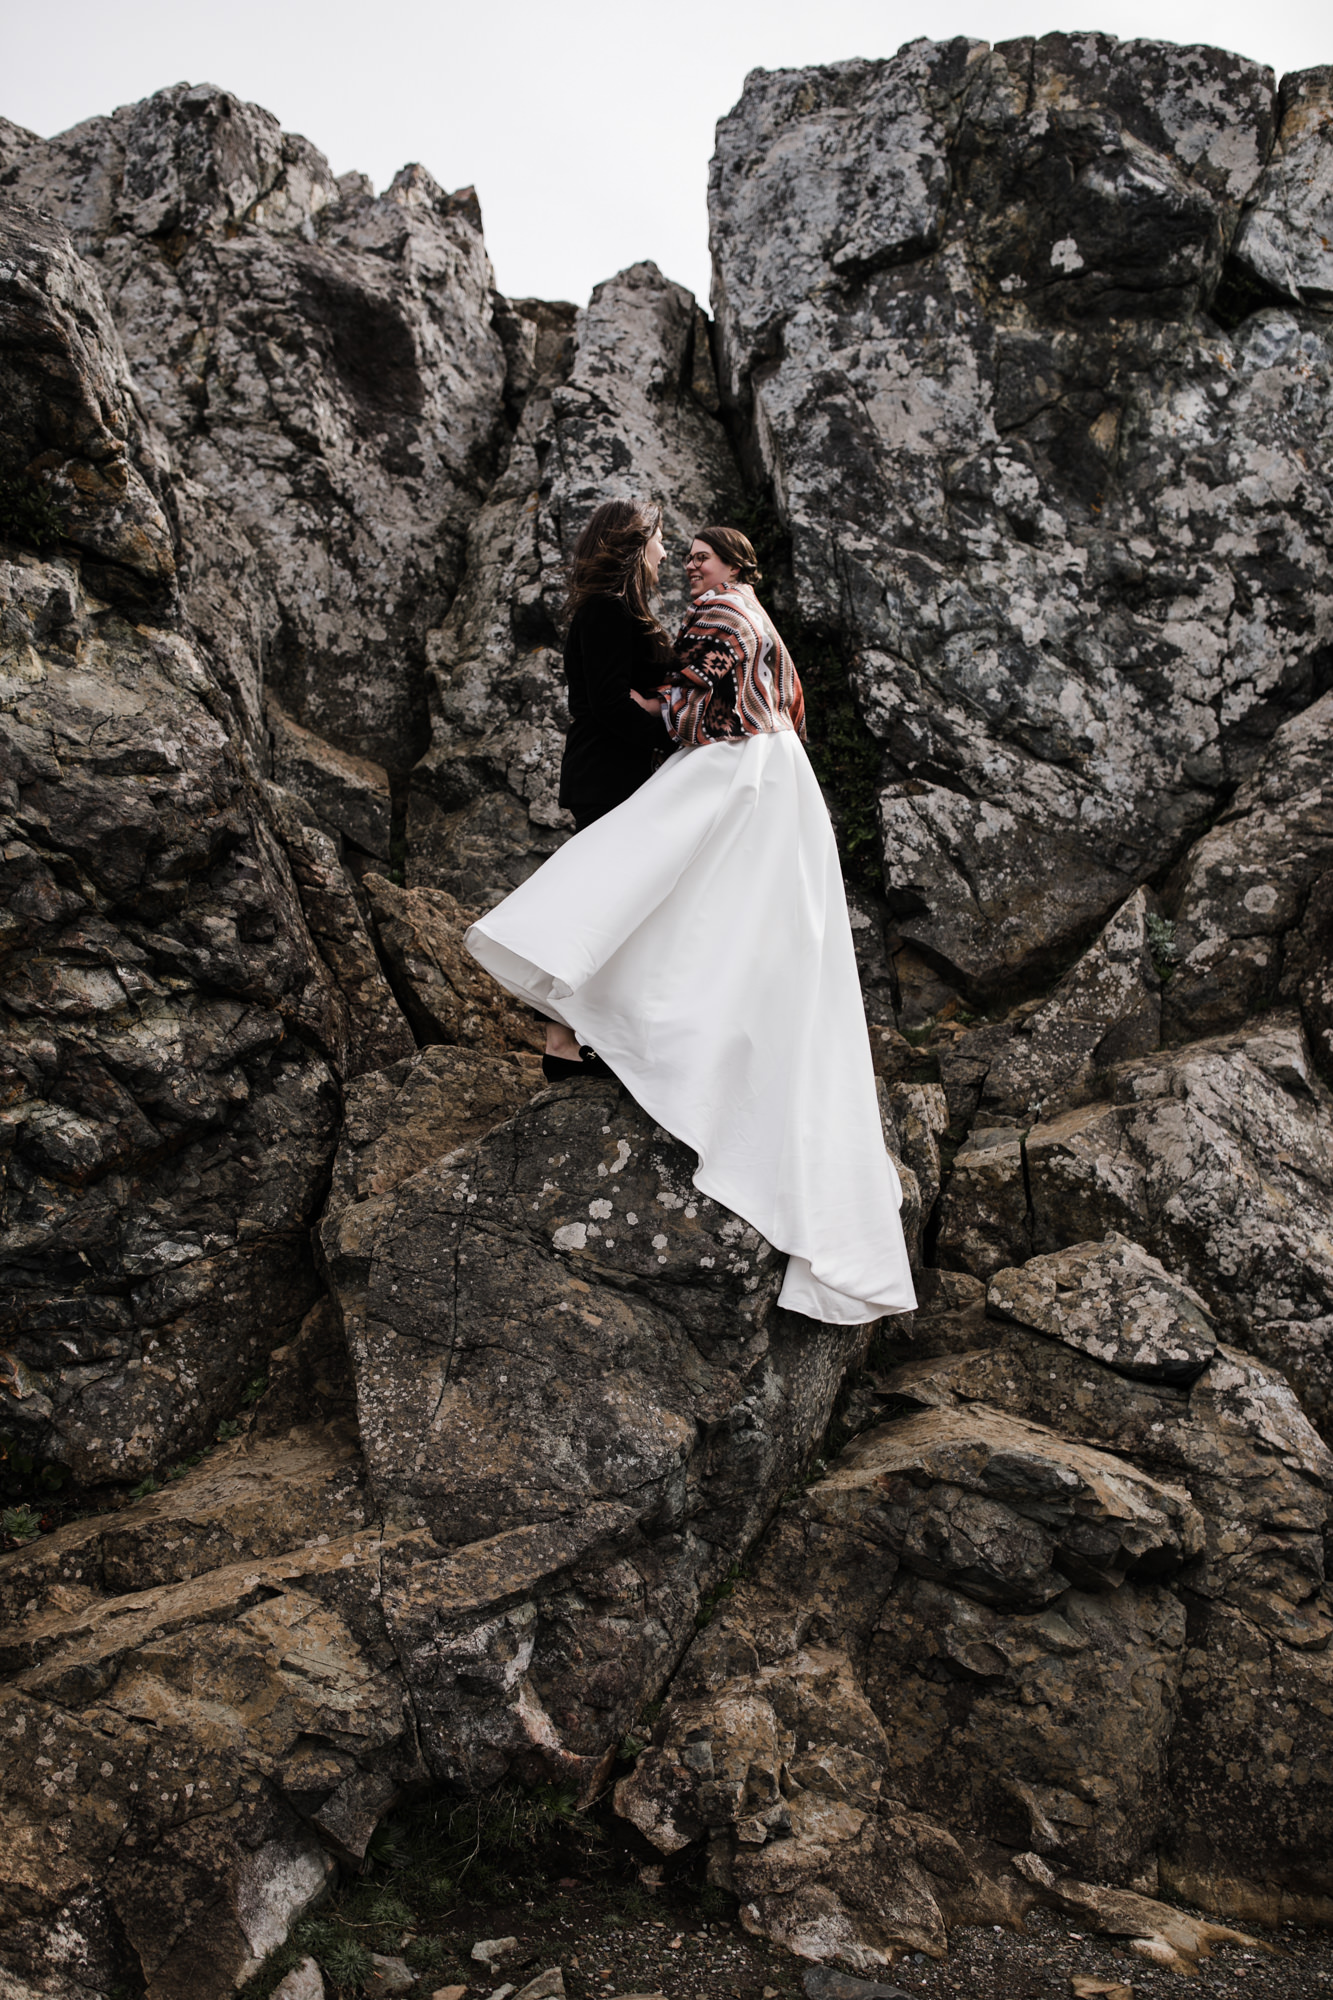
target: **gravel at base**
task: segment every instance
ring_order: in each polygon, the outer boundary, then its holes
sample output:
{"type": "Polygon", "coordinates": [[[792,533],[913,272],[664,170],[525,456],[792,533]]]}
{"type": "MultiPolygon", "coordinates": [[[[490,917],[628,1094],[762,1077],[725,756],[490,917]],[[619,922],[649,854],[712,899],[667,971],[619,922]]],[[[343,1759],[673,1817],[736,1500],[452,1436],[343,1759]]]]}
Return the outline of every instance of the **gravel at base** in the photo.
{"type": "MultiPolygon", "coordinates": [[[[1152,1966],[1113,1941],[1083,1932],[1071,1921],[1039,1909],[1030,1914],[1024,1931],[968,1930],[953,1933],[949,1958],[942,1965],[911,1955],[877,1977],[925,2000],[1072,2000],[1071,1974],[1082,1973],[1129,1984],[1136,2000],[1205,1999],[1208,1994],[1256,1995],[1263,2000],[1333,2000],[1333,1933],[1288,1927],[1260,1934],[1272,1950],[1220,1945],[1193,1980],[1152,1966]]],[[[542,1967],[559,1963],[564,1971],[568,2000],[612,2000],[618,1995],[662,1993],[669,2000],[805,2000],[804,1963],[753,1938],[731,1921],[700,1922],[697,1914],[663,1908],[662,1917],[618,1917],[597,1893],[569,1898],[569,1914],[554,1917],[518,1907],[495,1913],[521,1941],[524,1972],[508,1967],[502,1977],[520,1987],[542,1967]]],[[[477,1978],[474,1964],[467,1969],[468,2000],[484,2000],[501,1981],[477,1978]]],[[[482,1926],[456,1939],[457,1954],[466,1959],[475,1938],[494,1934],[482,1926]]],[[[421,1988],[427,1994],[446,1981],[438,1977],[421,1988]]]]}

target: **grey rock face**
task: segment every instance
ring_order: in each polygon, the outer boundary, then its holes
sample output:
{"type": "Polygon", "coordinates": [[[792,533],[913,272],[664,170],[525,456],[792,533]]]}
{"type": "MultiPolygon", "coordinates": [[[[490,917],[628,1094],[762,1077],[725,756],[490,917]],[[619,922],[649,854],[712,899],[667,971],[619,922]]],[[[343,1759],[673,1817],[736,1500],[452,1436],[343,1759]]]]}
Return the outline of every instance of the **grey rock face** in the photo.
{"type": "Polygon", "coordinates": [[[414,1046],[412,1033],[388,983],[347,873],[329,836],[310,823],[301,802],[277,785],[263,784],[261,792],[285,852],[311,939],[331,979],[335,1066],[340,1076],[353,1077],[408,1056],[414,1046]]]}
{"type": "Polygon", "coordinates": [[[1333,1103],[1314,1073],[1299,1022],[1279,1014],[1237,1032],[1122,1065],[1114,1073],[1112,1099],[1064,1112],[1031,1128],[976,1129],[959,1152],[941,1210],[939,1253],[944,1260],[986,1278],[1029,1257],[1117,1231],[1142,1245],[1200,1293],[1220,1330],[1237,1345],[1285,1371],[1321,1427],[1329,1422],[1332,1275],[1323,1223],[1329,1198],[1333,1103]]]}
{"type": "MultiPolygon", "coordinates": [[[[941,1951],[946,1924],[1004,1914],[1009,1869],[1054,1893],[1060,1870],[1153,1889],[1161,1879],[1267,1922],[1286,1907],[1315,1913],[1329,1889],[1316,1828],[1324,1804],[1329,1603],[1322,1558],[1333,1464],[1280,1375],[1219,1348],[1190,1386],[1142,1380],[1055,1339],[993,1322],[974,1327],[972,1349],[905,1364],[881,1384],[903,1415],[855,1440],[824,1478],[779,1514],[742,1584],[686,1655],[653,1743],[617,1791],[617,1807],[665,1852],[709,1834],[712,1877],[748,1899],[748,1922],[807,1955],[870,1969],[898,1948],[941,1951]],[[1243,1659],[1262,1661],[1263,1732],[1303,1726],[1309,1773],[1293,1788],[1274,1749],[1224,1771],[1208,1758],[1205,1701],[1216,1691],[1232,1745],[1257,1699],[1236,1703],[1243,1659]],[[1251,1825],[1262,1823],[1274,1846],[1253,1843],[1251,1825]]],[[[1133,1304],[1162,1270],[1130,1244],[1106,1247],[1102,1309],[1133,1304]]],[[[1045,1257],[1006,1277],[1044,1294],[1058,1260],[1045,1257]]]]}
{"type": "Polygon", "coordinates": [[[1177,964],[1164,995],[1164,1018],[1169,1039],[1179,1040],[1232,1028],[1279,996],[1300,1004],[1322,1068],[1333,1070],[1333,1023],[1319,997],[1327,982],[1330,953],[1319,916],[1333,894],[1333,696],[1330,692],[1277,732],[1259,769],[1240,788],[1225,815],[1189,850],[1168,899],[1175,918],[1177,964]]]}
{"type": "Polygon", "coordinates": [[[617,1792],[617,1806],[662,1848],[712,1827],[714,1876],[750,1899],[752,1925],[817,1958],[836,1957],[866,1971],[903,1946],[940,1952],[947,1910],[975,1878],[957,1839],[983,1832],[1112,1879],[1136,1878],[1151,1853],[1160,1819],[1170,1724],[1186,1624],[1180,1607],[1156,1579],[1177,1572],[1200,1545],[1203,1524],[1184,1491],[1032,1425],[977,1407],[924,1413],[868,1432],[773,1525],[754,1572],[690,1650],[650,1750],[617,1792]],[[743,1727],[752,1738],[769,1710],[767,1755],[723,1744],[743,1727]],[[855,1890],[881,1843],[882,1891],[867,1902],[855,1890]]]}
{"type": "Polygon", "coordinates": [[[68,564],[15,561],[3,566],[4,712],[9,930],[3,980],[8,1101],[3,1261],[17,1306],[12,1347],[45,1381],[44,1394],[12,1406],[32,1445],[64,1462],[81,1483],[132,1479],[206,1440],[272,1346],[291,1336],[316,1295],[305,1235],[332,1153],[337,1121],[338,994],[308,935],[285,858],[206,703],[210,685],[196,656],[174,633],[133,627],[85,598],[68,564]]]}
{"type": "Polygon", "coordinates": [[[540,1049],[544,1032],[531,1011],[500,991],[465,950],[462,938],[477,913],[462,908],[446,890],[426,888],[400,889],[379,874],[369,874],[364,883],[381,944],[404,1005],[421,1041],[464,1045],[495,1051],[540,1049]]]}
{"type": "Polygon", "coordinates": [[[1161,1015],[1160,980],[1152,961],[1147,932],[1150,899],[1139,889],[1116,914],[1094,942],[1048,996],[1025,1013],[985,1069],[978,1116],[984,1120],[987,1113],[1030,1115],[1047,1102],[1068,1105],[1089,1094],[1099,1073],[1128,1058],[1149,1053],[1158,1047],[1161,1015]]]}
{"type": "Polygon", "coordinates": [[[355,1446],[338,1432],[296,1431],[285,1439],[233,1446],[159,1495],[108,1518],[74,1524],[15,1556],[0,1557],[0,1576],[19,1619],[0,1633],[0,1655],[10,1676],[0,1695],[0,1719],[9,1749],[0,1783],[0,1813],[6,1828],[3,1910],[6,1970],[45,1983],[54,1936],[66,1958],[90,1967],[104,1990],[131,1973],[163,2000],[220,2000],[248,1978],[329,1882],[332,1854],[355,1864],[379,1817],[406,1784],[420,1779],[414,1734],[378,1609],[380,1564],[398,1538],[368,1522],[355,1446]]]}
{"type": "Polygon", "coordinates": [[[47,224],[7,205],[2,292],[27,329],[23,352],[49,358],[8,406],[9,447],[28,463],[47,437],[66,435],[65,477],[94,496],[73,538],[84,563],[12,553],[0,565],[0,753],[3,759],[5,946],[0,979],[6,1076],[3,1267],[12,1302],[8,1345],[39,1383],[8,1409],[26,1448],[59,1460],[82,1486],[135,1479],[209,1440],[273,1348],[293,1339],[318,1292],[307,1236],[332,1155],[338,1112],[336,1077],[356,1054],[374,1059],[402,1028],[335,860],[303,853],[299,890],[284,850],[282,809],[249,782],[231,741],[234,717],[189,638],[168,625],[131,622],[164,589],[154,449],[133,401],[125,358],[90,273],[47,224]],[[300,898],[342,892],[341,924],[321,922],[328,958],[313,943],[300,898]]]}
{"type": "Polygon", "coordinates": [[[582,312],[518,302],[512,309],[509,351],[523,410],[503,465],[471,531],[466,581],[445,622],[431,635],[432,744],[413,775],[409,820],[409,882],[445,888],[471,906],[489,908],[537,866],[570,829],[557,801],[560,756],[567,722],[558,625],[567,560],[594,506],[618,493],[634,493],[663,506],[668,552],[658,613],[671,631],[689,600],[678,560],[696,527],[730,515],[740,484],[726,433],[717,417],[706,326],[691,295],[645,262],[598,286],[582,312]]]}
{"type": "Polygon", "coordinates": [[[392,807],[389,779],[385,769],[370,759],[343,753],[291,720],[272,699],[267,706],[267,721],[272,744],[272,770],[275,781],[298,796],[323,832],[346,840],[360,855],[387,865],[391,857],[392,807]]]}
{"type": "Polygon", "coordinates": [[[152,2000],[230,1992],[407,1784],[561,1776],[591,1794],[645,1697],[671,1695],[621,1809],[668,1853],[698,1841],[753,1927],[816,1962],[874,1973],[905,1947],[939,1955],[954,1924],[1012,1920],[1039,1897],[1178,1965],[1218,1933],[1145,1899],[1158,1883],[1243,1916],[1326,1918],[1330,1684],[1328,1361],[1333,895],[1327,788],[1329,325],[1320,236],[1329,140],[1325,73],[1271,83],[1237,57],[1081,36],[1003,47],[914,45],[892,61],[754,78],[722,131],[713,187],[722,386],[695,301],[646,264],[600,286],[588,308],[493,299],[474,203],[407,169],[383,198],[212,86],[171,90],[49,142],[0,124],[0,474],[64,512],[57,557],[0,549],[5,1113],[3,1428],[95,1489],[136,1479],[203,1444],[264,1373],[250,1435],[154,1495],[0,1555],[0,1702],[17,1746],[0,1797],[0,1925],[13,1978],[45,1982],[52,1938],[106,1990],[145,1977],[152,2000]],[[588,511],[613,490],[663,500],[671,543],[738,502],[771,483],[809,636],[851,661],[861,712],[880,743],[888,895],[853,908],[889,1144],[903,1160],[906,1229],[926,1268],[916,1322],[889,1327],[837,1412],[854,1443],[764,1527],[809,1463],[864,1336],[785,1319],[771,1249],[691,1189],[692,1160],[609,1085],[540,1091],[536,1021],[492,992],[460,949],[464,925],[560,842],[559,572],[588,511]],[[696,1637],[695,1614],[747,1550],[750,1573],[696,1637]],[[408,888],[393,884],[409,770],[408,888]]]}
{"type": "Polygon", "coordinates": [[[59,217],[84,255],[92,255],[147,413],[168,444],[179,474],[187,606],[249,734],[259,741],[262,685],[273,687],[294,719],[353,752],[405,770],[425,741],[424,639],[457,588],[468,524],[489,478],[500,439],[503,351],[491,321],[491,275],[472,191],[447,197],[419,167],[406,168],[379,200],[359,175],[335,183],[322,156],[263,111],[209,85],[175,87],[48,141],[10,142],[0,182],[59,217]]]}
{"type": "Polygon", "coordinates": [[[861,710],[887,752],[882,804],[886,884],[901,934],[981,994],[1053,968],[1147,877],[1180,856],[1281,719],[1319,692],[1320,659],[1333,623],[1324,556],[1330,511],[1326,466],[1330,354],[1327,320],[1302,309],[1261,311],[1229,334],[1205,312],[1273,137],[1274,109],[1268,73],[1218,51],[1057,35],[1001,46],[914,43],[891,61],[753,76],[719,133],[710,191],[724,388],[747,420],[750,459],[768,476],[791,536],[802,611],[853,649],[861,710]]]}
{"type": "Polygon", "coordinates": [[[1218,1346],[1202,1299],[1128,1239],[1111,1233],[1102,1244],[1082,1244],[997,1274],[986,1293],[989,1311],[1084,1352],[1136,1379],[1185,1384],[1204,1373],[1218,1346]]]}
{"type": "MultiPolygon", "coordinates": [[[[1182,1577],[1190,1592],[1235,1607],[1273,1639],[1305,1651],[1322,1651],[1332,1630],[1322,1541],[1333,1491],[1330,1456],[1281,1375],[1223,1347],[1190,1387],[1128,1380],[1117,1367],[1087,1362],[1018,1327],[965,1354],[903,1365],[881,1384],[886,1395],[933,1410],[983,1405],[1034,1418],[1149,1469],[1156,1477],[1187,1489],[1204,1524],[1204,1545],[1182,1577]]],[[[982,1339],[1001,1331],[991,1324],[982,1339]]]]}
{"type": "Polygon", "coordinates": [[[1333,296],[1333,69],[1319,68],[1284,77],[1280,93],[1280,123],[1274,152],[1251,195],[1235,245],[1235,257],[1256,279],[1293,300],[1327,308],[1333,296]]]}
{"type": "MultiPolygon", "coordinates": [[[[1287,1910],[1317,1921],[1330,1887],[1315,1828],[1327,1808],[1327,1688],[1333,1608],[1326,1579],[1324,1544],[1333,1493],[1333,1463],[1282,1375],[1224,1347],[1189,1387],[1133,1381],[1109,1367],[1013,1327],[995,1347],[902,1368],[884,1384],[886,1391],[931,1407],[996,1407],[1038,1417],[1189,1491],[1205,1526],[1205,1549],[1179,1575],[1178,1587],[1187,1617],[1187,1645],[1170,1725],[1169,1806],[1159,1858],[1162,1881],[1209,1906],[1269,1923],[1287,1910]],[[1295,1786],[1275,1737],[1298,1720],[1306,1763],[1295,1786]],[[1248,1726],[1252,1747],[1243,1768],[1235,1762],[1234,1747],[1248,1726]],[[1229,1765],[1215,1761],[1219,1738],[1234,1748],[1229,1765]]],[[[1036,1259],[1026,1268],[1036,1273],[1056,1260],[1036,1259]]]]}
{"type": "Polygon", "coordinates": [[[172,590],[177,568],[174,532],[163,510],[165,469],[160,451],[141,415],[125,355],[93,273],[76,257],[63,230],[34,208],[0,197],[0,471],[10,478],[32,476],[62,511],[65,535],[88,559],[89,583],[114,601],[153,602],[172,590]]]}
{"type": "Polygon", "coordinates": [[[777,1312],[780,1265],[767,1244],[690,1187],[691,1159],[613,1086],[574,1084],[544,1092],[467,1152],[421,1161],[421,1151],[373,1140],[364,1165],[339,1167],[321,1237],[353,1354],[362,1445],[376,1502],[432,1538],[408,1561],[386,1567],[384,1606],[434,1770],[456,1783],[489,1784],[504,1774],[568,1773],[591,1788],[644,1699],[658,1693],[688,1637],[701,1598],[746,1545],[825,1427],[844,1368],[863,1337],[777,1312]]]}
{"type": "Polygon", "coordinates": [[[1133,1237],[1194,1285],[1234,1344],[1283,1370],[1299,1391],[1310,1415],[1324,1428],[1329,1424],[1333,1273],[1323,1227],[1333,1175],[1333,1104],[1312,1073],[1299,1028],[1282,1021],[1124,1067],[1113,1104],[1071,1112],[1029,1134],[1025,1148],[1036,1250],[1113,1227],[1133,1237]]]}

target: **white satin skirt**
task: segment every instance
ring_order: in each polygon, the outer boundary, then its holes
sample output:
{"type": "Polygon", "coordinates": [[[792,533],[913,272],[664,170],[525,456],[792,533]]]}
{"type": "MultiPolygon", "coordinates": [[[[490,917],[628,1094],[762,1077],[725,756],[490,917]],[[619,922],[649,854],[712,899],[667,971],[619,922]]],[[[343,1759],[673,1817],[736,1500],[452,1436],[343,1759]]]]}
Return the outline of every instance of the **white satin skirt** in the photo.
{"type": "Polygon", "coordinates": [[[900,1215],[901,1186],[885,1147],[840,865],[823,796],[798,736],[786,731],[676,752],[632,797],[577,835],[465,935],[468,950],[503,987],[591,1043],[647,1114],[699,1156],[693,1185],[758,1230],[789,1259],[779,1304],[821,1322],[856,1325],[915,1308],[900,1215]]]}

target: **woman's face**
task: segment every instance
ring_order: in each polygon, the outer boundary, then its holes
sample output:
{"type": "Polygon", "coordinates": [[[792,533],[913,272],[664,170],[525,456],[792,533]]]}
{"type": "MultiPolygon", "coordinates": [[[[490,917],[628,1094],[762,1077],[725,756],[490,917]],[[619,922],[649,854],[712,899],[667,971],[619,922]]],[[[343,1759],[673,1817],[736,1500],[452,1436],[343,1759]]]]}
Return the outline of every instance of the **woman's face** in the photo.
{"type": "Polygon", "coordinates": [[[644,556],[645,563],[653,583],[657,582],[660,565],[665,552],[665,548],[661,524],[657,527],[645,545],[644,556]]]}
{"type": "Polygon", "coordinates": [[[737,579],[738,571],[736,567],[725,563],[709,544],[697,538],[692,543],[685,565],[691,598],[696,600],[708,591],[725,589],[737,579]]]}

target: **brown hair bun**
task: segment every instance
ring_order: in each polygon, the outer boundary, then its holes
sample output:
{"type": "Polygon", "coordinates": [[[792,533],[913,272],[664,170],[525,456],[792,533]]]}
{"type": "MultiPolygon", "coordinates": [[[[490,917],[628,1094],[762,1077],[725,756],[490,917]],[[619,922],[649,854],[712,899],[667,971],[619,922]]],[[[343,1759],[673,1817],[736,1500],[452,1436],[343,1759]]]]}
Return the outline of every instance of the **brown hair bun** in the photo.
{"type": "Polygon", "coordinates": [[[754,548],[746,535],[738,529],[726,526],[707,526],[696,531],[692,539],[704,541],[723,562],[737,570],[739,582],[753,586],[761,580],[761,573],[754,548]]]}

